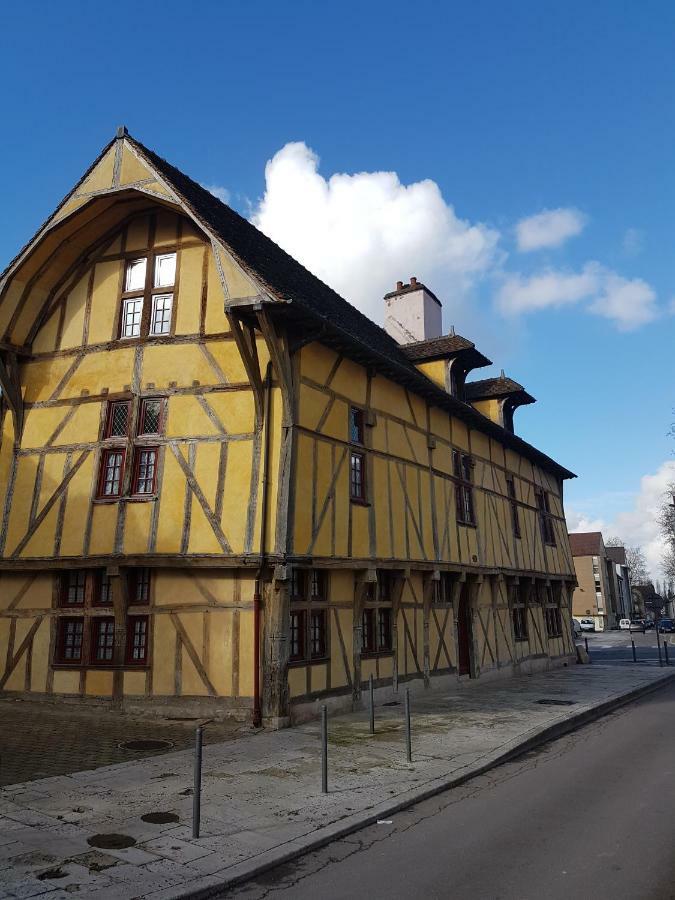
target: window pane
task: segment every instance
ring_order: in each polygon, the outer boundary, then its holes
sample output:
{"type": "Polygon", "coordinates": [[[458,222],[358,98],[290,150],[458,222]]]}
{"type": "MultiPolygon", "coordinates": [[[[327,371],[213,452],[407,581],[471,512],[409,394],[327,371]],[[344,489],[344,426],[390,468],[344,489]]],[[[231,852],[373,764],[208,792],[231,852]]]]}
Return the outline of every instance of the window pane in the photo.
{"type": "Polygon", "coordinates": [[[365,495],[364,466],[364,459],[363,455],[356,453],[351,453],[351,470],[350,485],[352,498],[363,499],[365,495]]]}
{"type": "Polygon", "coordinates": [[[65,596],[65,603],[72,605],[81,605],[84,601],[85,595],[86,573],[82,570],[78,570],[69,573],[67,577],[67,582],[65,596]]]}
{"type": "Polygon", "coordinates": [[[153,296],[153,303],[151,327],[151,334],[156,335],[169,334],[171,325],[171,317],[173,294],[171,294],[153,296]]]}
{"type": "Polygon", "coordinates": [[[81,660],[83,628],[83,619],[62,619],[60,623],[61,643],[61,657],[63,661],[68,661],[77,662],[81,660]]]}
{"type": "Polygon", "coordinates": [[[310,653],[312,658],[320,658],[324,657],[326,652],[325,625],[325,610],[320,610],[311,612],[310,629],[310,653]]]}
{"type": "Polygon", "coordinates": [[[149,601],[150,571],[146,566],[135,570],[134,579],[133,602],[140,603],[146,603],[149,601]]]}
{"type": "Polygon", "coordinates": [[[392,643],[391,616],[391,609],[387,608],[382,608],[378,610],[378,650],[387,650],[391,649],[392,643]]]}
{"type": "Polygon", "coordinates": [[[154,280],[154,287],[166,287],[175,285],[176,257],[176,253],[166,254],[156,257],[155,263],[154,280]]]}
{"type": "Polygon", "coordinates": [[[363,411],[353,407],[350,407],[350,440],[353,442],[362,444],[364,441],[364,422],[363,411]]]}
{"type": "Polygon", "coordinates": [[[152,493],[154,489],[154,481],[156,462],[156,449],[138,450],[138,460],[136,474],[136,482],[134,488],[134,493],[139,494],[143,494],[152,493]]]}
{"type": "Polygon", "coordinates": [[[112,579],[108,574],[104,573],[101,576],[100,586],[99,603],[104,604],[112,604],[112,579]]]}
{"type": "Polygon", "coordinates": [[[142,297],[137,299],[125,300],[123,305],[122,324],[122,329],[121,331],[122,337],[134,337],[140,335],[143,301],[142,297]]]}
{"type": "Polygon", "coordinates": [[[298,660],[304,658],[304,648],[303,631],[304,617],[302,612],[291,612],[290,619],[290,660],[298,660]]]}
{"type": "Polygon", "coordinates": [[[95,640],[94,657],[97,662],[111,661],[113,657],[114,639],[114,619],[97,619],[94,624],[94,634],[95,640]]]}
{"type": "Polygon", "coordinates": [[[129,402],[116,402],[111,404],[109,414],[109,421],[108,436],[126,436],[128,428],[129,414],[129,402]]]}
{"type": "Polygon", "coordinates": [[[125,287],[125,292],[143,290],[145,286],[147,260],[143,258],[131,261],[127,265],[125,287]]]}
{"type": "Polygon", "coordinates": [[[128,655],[129,661],[138,663],[146,661],[147,653],[147,617],[136,617],[129,620],[129,628],[130,642],[128,655]]]}
{"type": "Polygon", "coordinates": [[[122,451],[108,451],[103,458],[102,496],[119,496],[121,487],[123,456],[122,451]]]}
{"type": "Polygon", "coordinates": [[[155,434],[159,433],[159,429],[161,408],[161,400],[146,400],[143,401],[139,434],[155,434]]]}

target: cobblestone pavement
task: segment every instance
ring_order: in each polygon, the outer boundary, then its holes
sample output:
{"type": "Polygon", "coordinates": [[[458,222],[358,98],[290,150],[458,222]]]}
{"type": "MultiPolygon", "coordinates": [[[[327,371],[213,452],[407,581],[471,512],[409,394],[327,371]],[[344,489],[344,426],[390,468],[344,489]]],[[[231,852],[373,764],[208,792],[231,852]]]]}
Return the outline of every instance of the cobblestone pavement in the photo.
{"type": "MultiPolygon", "coordinates": [[[[166,751],[131,751],[120,748],[120,742],[135,740],[167,740],[173,745],[166,750],[186,749],[194,744],[194,730],[202,719],[169,719],[119,713],[105,708],[9,699],[0,700],[0,787],[57,775],[63,775],[140,758],[159,755],[166,751]]],[[[250,726],[229,722],[209,724],[204,733],[204,743],[221,742],[251,732],[250,726]]]]}

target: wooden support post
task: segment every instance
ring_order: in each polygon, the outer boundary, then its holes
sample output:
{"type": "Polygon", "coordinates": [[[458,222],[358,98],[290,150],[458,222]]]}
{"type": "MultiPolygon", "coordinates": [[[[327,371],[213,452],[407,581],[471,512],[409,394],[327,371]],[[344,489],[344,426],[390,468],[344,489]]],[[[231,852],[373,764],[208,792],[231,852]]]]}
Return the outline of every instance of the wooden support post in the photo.
{"type": "Polygon", "coordinates": [[[273,581],[265,586],[264,597],[264,653],[262,706],[265,724],[273,728],[287,727],[290,723],[290,702],[288,678],[290,615],[290,571],[288,567],[279,565],[275,568],[273,581]]]}

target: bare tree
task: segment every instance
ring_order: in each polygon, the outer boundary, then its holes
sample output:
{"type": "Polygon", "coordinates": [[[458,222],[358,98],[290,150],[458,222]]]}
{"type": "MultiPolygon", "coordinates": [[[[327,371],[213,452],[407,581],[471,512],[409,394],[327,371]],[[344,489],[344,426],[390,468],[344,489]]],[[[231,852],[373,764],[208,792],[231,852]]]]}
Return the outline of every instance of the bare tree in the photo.
{"type": "Polygon", "coordinates": [[[664,495],[664,499],[657,520],[660,531],[666,545],[666,550],[663,558],[662,565],[663,570],[667,578],[671,579],[675,578],[675,483],[670,483],[664,495]]]}
{"type": "Polygon", "coordinates": [[[604,541],[605,547],[624,547],[624,543],[622,539],[617,536],[611,536],[604,541]]]}
{"type": "Polygon", "coordinates": [[[630,572],[630,580],[633,585],[643,585],[648,584],[650,580],[645,557],[641,547],[639,545],[634,547],[626,547],[627,564],[630,572]]]}

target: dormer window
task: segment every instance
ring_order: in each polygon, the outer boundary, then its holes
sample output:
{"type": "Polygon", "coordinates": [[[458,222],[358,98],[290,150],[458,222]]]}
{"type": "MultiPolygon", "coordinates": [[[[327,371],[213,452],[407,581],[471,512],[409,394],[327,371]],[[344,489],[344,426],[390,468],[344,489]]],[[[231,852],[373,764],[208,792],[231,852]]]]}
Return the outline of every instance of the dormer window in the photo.
{"type": "Polygon", "coordinates": [[[176,253],[169,253],[134,259],[127,262],[125,275],[120,326],[120,337],[124,339],[147,336],[159,336],[171,334],[174,294],[176,275],[176,253]]]}

